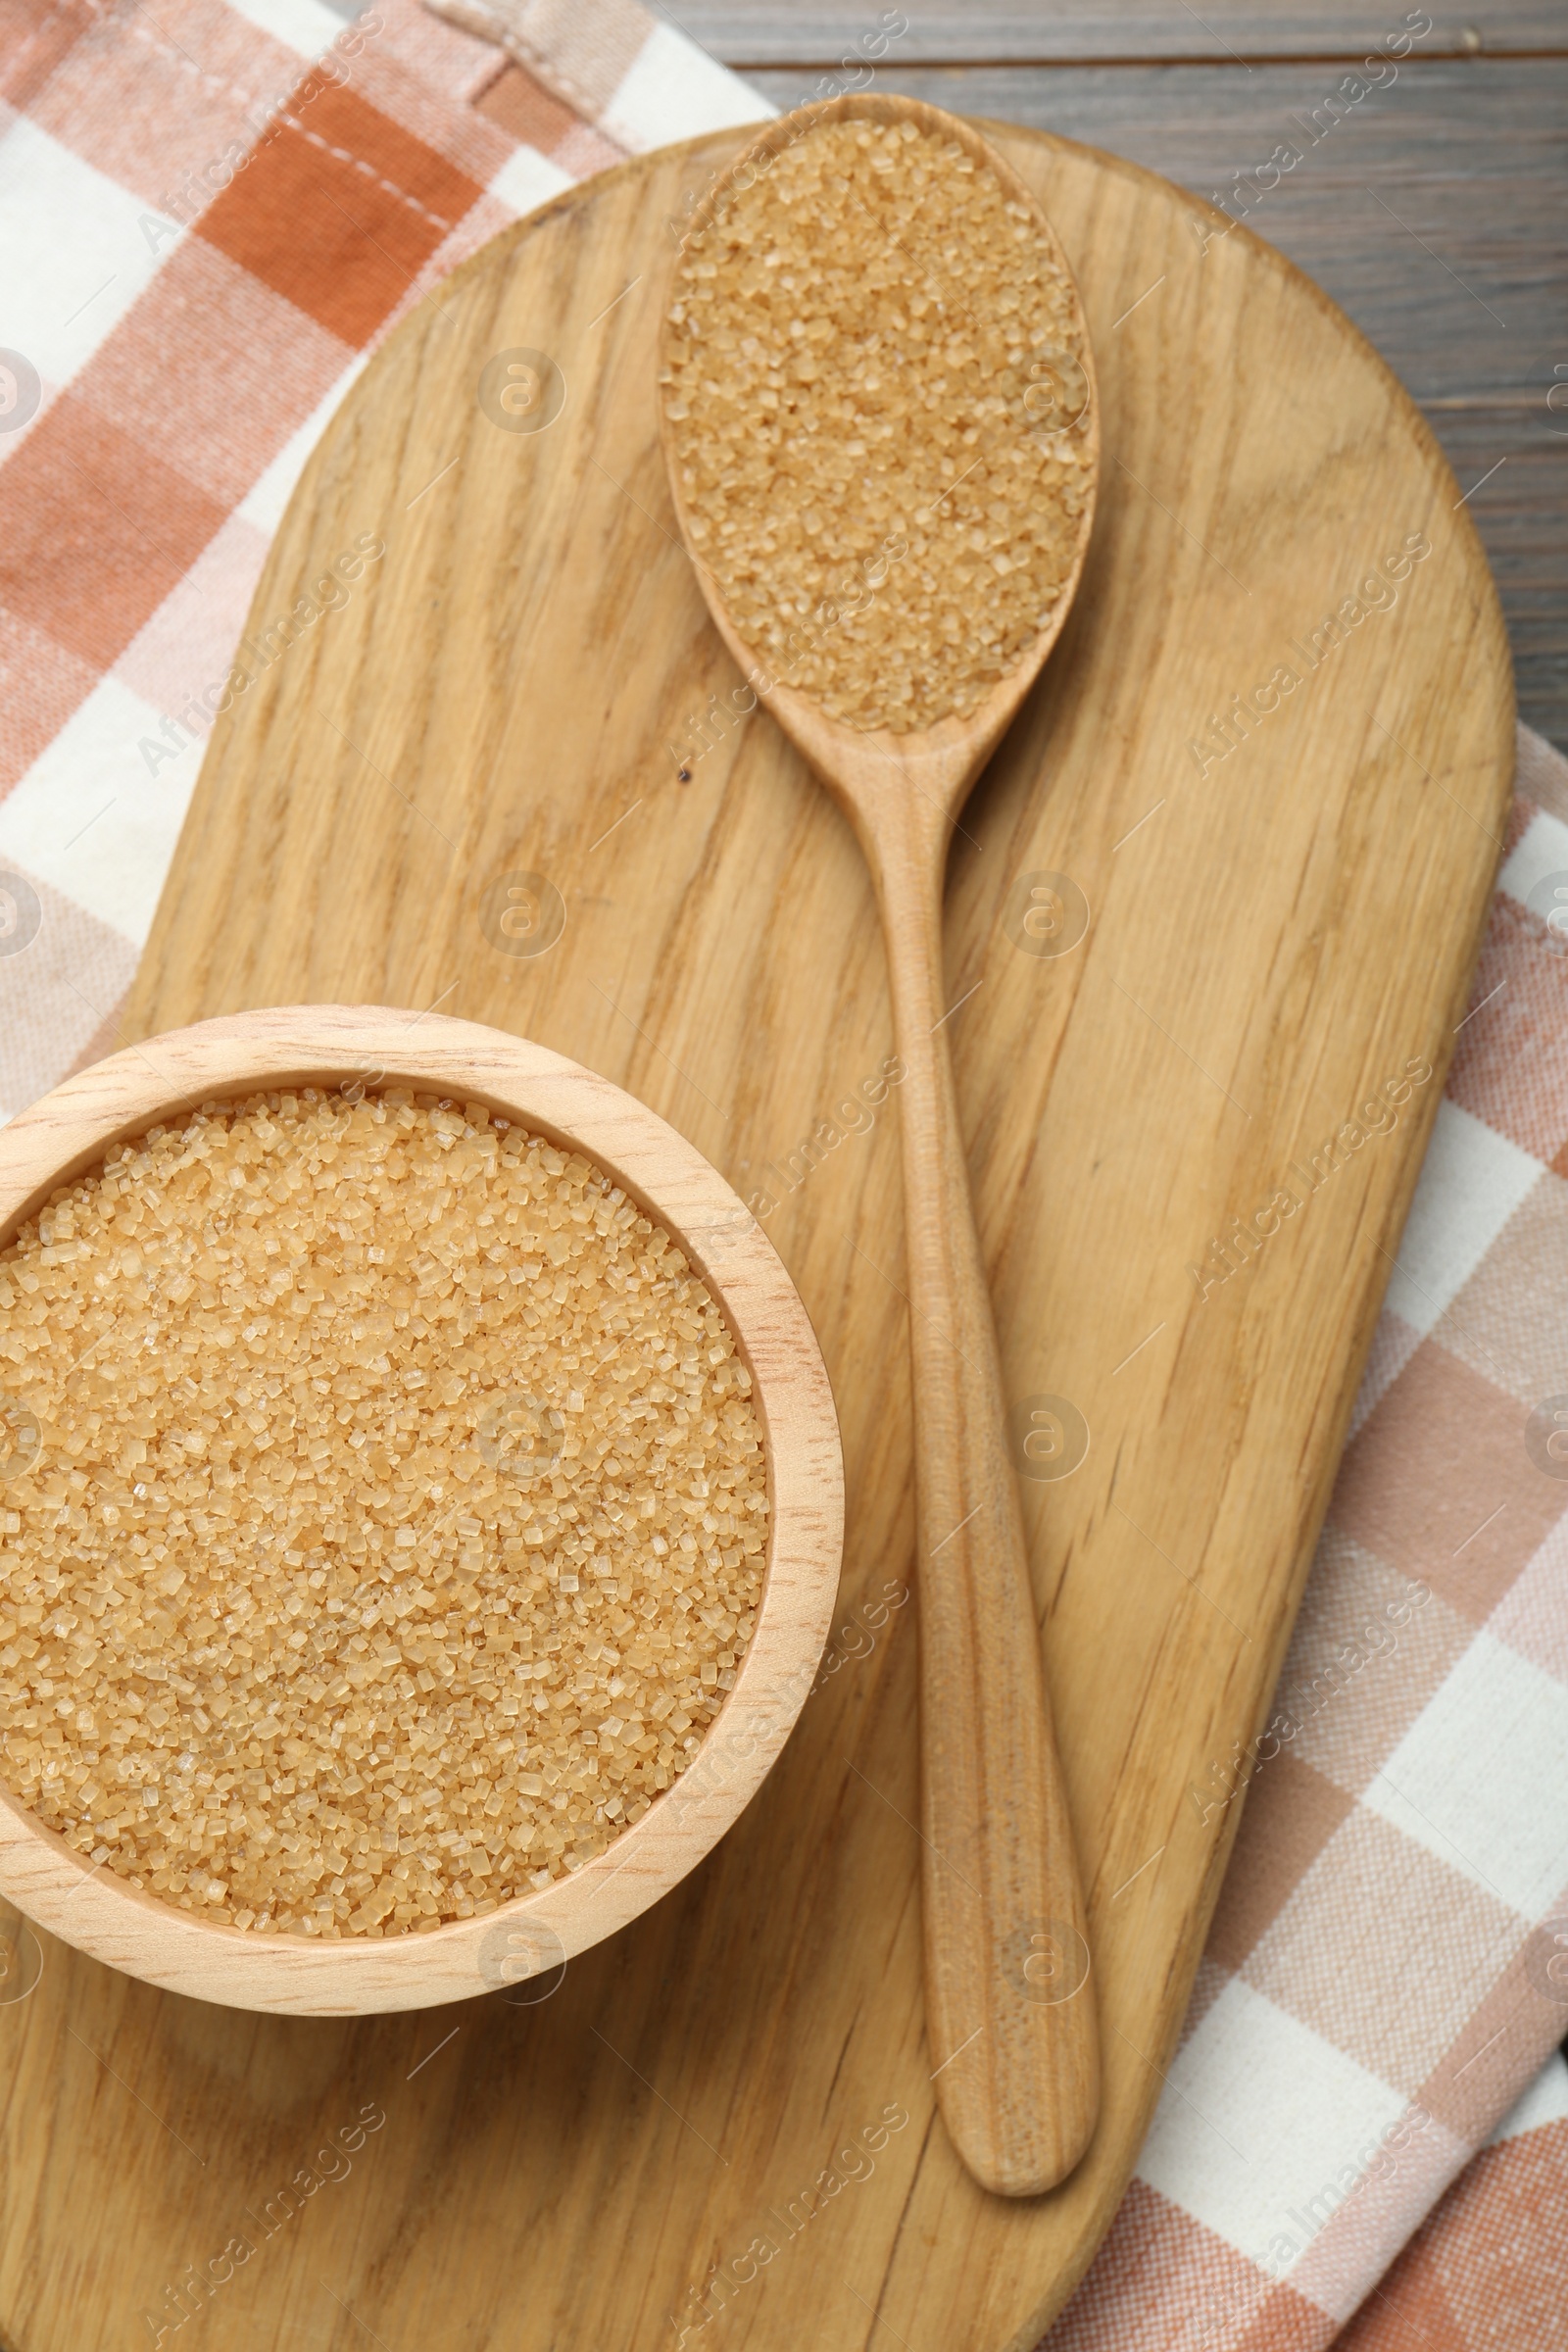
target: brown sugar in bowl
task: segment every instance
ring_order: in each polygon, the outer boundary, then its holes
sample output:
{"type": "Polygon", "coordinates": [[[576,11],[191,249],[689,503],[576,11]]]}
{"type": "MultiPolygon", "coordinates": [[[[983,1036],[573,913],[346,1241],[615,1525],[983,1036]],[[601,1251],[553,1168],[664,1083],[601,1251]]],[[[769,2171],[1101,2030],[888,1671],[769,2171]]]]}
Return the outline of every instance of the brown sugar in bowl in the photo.
{"type": "Polygon", "coordinates": [[[770,1508],[756,1624],[725,1699],[689,1763],[629,1828],[569,1875],[481,1913],[416,1934],[323,1938],[261,1934],[179,1907],[83,1856],[0,1781],[0,1890],[35,1923],[97,1959],[169,1989],[228,2005],[297,2014],[348,2014],[436,2005],[549,1971],[629,1923],[694,1868],[742,1812],[776,1758],[813,1683],[837,1592],[843,1531],[842,1463],[834,1403],[813,1332],[789,1276],[750,1213],[703,1155],[644,1105],[605,1079],[542,1047],[477,1024],[376,1007],[280,1007],[228,1016],[149,1040],[70,1078],[0,1131],[0,1248],[63,1187],[96,1168],[114,1148],[204,1103],[309,1086],[345,1095],[401,1088],[484,1108],[566,1152],[577,1152],[672,1238],[720,1309],[747,1372],[763,1446],[770,1508]]]}

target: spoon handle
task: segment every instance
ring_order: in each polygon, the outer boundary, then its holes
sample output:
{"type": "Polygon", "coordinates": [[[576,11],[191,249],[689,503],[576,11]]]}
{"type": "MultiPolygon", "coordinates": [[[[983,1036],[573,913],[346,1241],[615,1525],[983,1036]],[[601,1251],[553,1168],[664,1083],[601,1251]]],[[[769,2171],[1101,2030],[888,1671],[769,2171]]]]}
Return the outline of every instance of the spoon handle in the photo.
{"type": "Polygon", "coordinates": [[[928,2033],[942,2116],[970,2175],[995,2193],[1025,2196],[1051,2188],[1078,2164],[1099,2110],[1099,2035],[1077,1865],[1049,1714],[1040,1636],[1006,1424],[993,1315],[974,1221],[944,1016],[941,906],[947,829],[914,812],[871,847],[886,932],[897,1046],[907,1071],[901,1090],[906,1261],[916,1437],[924,1938],[928,2033]]]}

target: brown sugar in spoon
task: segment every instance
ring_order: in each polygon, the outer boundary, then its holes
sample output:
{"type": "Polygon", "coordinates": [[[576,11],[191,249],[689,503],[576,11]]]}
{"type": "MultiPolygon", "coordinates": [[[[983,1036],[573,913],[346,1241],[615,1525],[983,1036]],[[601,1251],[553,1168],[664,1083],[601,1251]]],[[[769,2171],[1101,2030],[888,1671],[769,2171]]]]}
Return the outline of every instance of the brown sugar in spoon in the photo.
{"type": "Polygon", "coordinates": [[[771,124],[710,192],[681,249],[662,331],[661,426],[675,511],[717,630],[754,688],[851,819],[874,879],[884,926],[902,1087],[903,1157],[917,1473],[924,1946],[928,2038],[944,2120],[963,2163],[985,2188],[1016,2197],[1048,2190],[1074,2169],[1092,2136],[1100,2102],[1098,2026],[1077,1866],[1054,1740],[992,1313],[970,1198],[945,1023],[942,910],[949,835],[977,777],[1061,630],[1083,566],[1099,458],[1091,356],[1076,289],[1036,198],[968,125],[922,103],[880,96],[835,100],[771,124]],[[816,592],[842,576],[867,584],[852,601],[816,592]],[[963,248],[965,219],[997,257],[963,248]]]}

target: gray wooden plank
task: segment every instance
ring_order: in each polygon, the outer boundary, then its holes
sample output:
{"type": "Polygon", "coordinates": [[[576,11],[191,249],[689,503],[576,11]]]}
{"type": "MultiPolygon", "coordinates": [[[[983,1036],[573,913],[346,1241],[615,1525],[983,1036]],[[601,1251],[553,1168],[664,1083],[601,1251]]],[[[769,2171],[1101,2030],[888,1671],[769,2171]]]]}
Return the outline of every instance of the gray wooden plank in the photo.
{"type": "MultiPolygon", "coordinates": [[[[1179,0],[906,0],[897,9],[872,0],[676,0],[676,7],[660,9],[717,56],[744,69],[792,66],[829,72],[846,56],[883,55],[904,64],[1030,63],[1170,59],[1216,63],[1307,57],[1355,57],[1407,20],[1401,0],[1369,9],[1363,0],[1325,0],[1317,7],[1296,0],[1199,0],[1196,9],[1179,0]],[[877,51],[879,33],[902,18],[908,27],[877,51]]],[[[1433,28],[1418,44],[1427,55],[1568,50],[1568,19],[1561,0],[1439,0],[1425,10],[1433,28]]]]}
{"type": "MultiPolygon", "coordinates": [[[[1175,67],[883,70],[877,81],[961,112],[1044,127],[1133,158],[1212,201],[1249,206],[1247,223],[1290,255],[1354,318],[1422,404],[1465,490],[1504,461],[1474,493],[1474,512],[1499,584],[1516,653],[1522,715],[1568,745],[1568,414],[1547,411],[1556,367],[1568,368],[1568,61],[1431,62],[1332,115],[1324,103],[1343,83],[1343,70],[1320,63],[1256,69],[1175,67]],[[1293,142],[1301,159],[1271,190],[1259,192],[1254,175],[1282,142],[1293,142]]],[[[752,76],[778,105],[796,101],[800,77],[784,71],[752,76]]]]}

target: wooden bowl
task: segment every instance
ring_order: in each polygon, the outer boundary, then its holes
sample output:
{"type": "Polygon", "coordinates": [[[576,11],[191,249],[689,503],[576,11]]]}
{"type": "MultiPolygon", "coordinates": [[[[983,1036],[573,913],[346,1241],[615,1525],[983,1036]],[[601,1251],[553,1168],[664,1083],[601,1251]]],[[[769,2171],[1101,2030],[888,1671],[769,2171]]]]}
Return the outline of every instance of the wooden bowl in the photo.
{"type": "Polygon", "coordinates": [[[670,1231],[722,1304],[749,1371],[763,1432],[772,1507],[758,1623],[729,1696],[686,1770],[630,1830],[575,1874],[484,1915],[416,1936],[322,1942],[261,1936],[181,1910],[90,1864],[9,1791],[0,1787],[0,1890],[35,1923],[97,1959],[164,1987],[220,2004],[297,2014],[345,2014],[430,2006],[541,1976],[626,1924],[675,1886],[711,1848],[759,1788],[810,1690],[836,1597],[842,1546],[842,1466],[835,1407],[815,1337],[788,1273],[749,1211],[698,1151],[643,1104],[607,1080],[545,1048],[478,1024],[377,1007],[309,1006],[248,1011],[153,1038],[70,1078],[0,1131],[0,1245],[63,1184],[94,1165],[112,1146],[206,1100],[285,1085],[399,1085],[477,1101],[560,1144],[577,1147],[670,1231]]]}

